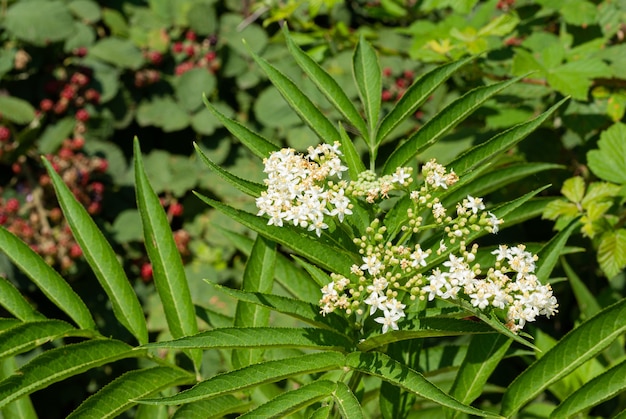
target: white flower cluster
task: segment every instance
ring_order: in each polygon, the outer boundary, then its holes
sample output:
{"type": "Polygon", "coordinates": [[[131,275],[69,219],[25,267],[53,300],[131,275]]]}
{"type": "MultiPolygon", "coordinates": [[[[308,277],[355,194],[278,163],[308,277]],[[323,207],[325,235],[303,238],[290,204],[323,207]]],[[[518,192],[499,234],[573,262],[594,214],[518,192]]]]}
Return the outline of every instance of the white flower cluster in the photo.
{"type": "Polygon", "coordinates": [[[460,257],[450,254],[448,260],[442,264],[448,270],[434,269],[427,278],[427,284],[421,288],[431,301],[436,297],[446,300],[461,298],[468,300],[476,308],[483,310],[490,306],[506,311],[506,324],[509,329],[516,332],[523,328],[526,322],[533,322],[538,315],[553,316],[557,311],[558,304],[549,284],[543,286],[533,274],[537,257],[526,250],[524,245],[509,248],[502,245],[491,254],[496,255],[495,267],[490,268],[484,277],[479,277],[480,270],[478,265],[471,266],[477,247],[460,257]]]}
{"type": "Polygon", "coordinates": [[[346,215],[352,214],[349,198],[345,194],[346,181],[340,181],[336,185],[326,180],[334,175],[341,180],[342,172],[347,170],[340,160],[339,143],[335,141],[334,145],[322,144],[314,148],[310,147],[306,156],[297,153],[292,148],[285,148],[271,154],[264,162],[267,178],[264,182],[268,188],[256,200],[259,216],[267,214],[269,218],[268,225],[283,226],[283,221],[290,221],[295,225],[313,231],[320,237],[322,229],[327,229],[328,225],[325,221],[325,215],[338,218],[341,223],[346,215]]]}
{"type": "Polygon", "coordinates": [[[389,198],[389,191],[408,186],[412,181],[411,175],[413,169],[409,167],[400,167],[391,175],[387,175],[379,177],[372,171],[367,170],[360,173],[357,180],[350,183],[348,192],[351,196],[358,197],[365,197],[366,202],[373,203],[380,198],[389,198]]]}

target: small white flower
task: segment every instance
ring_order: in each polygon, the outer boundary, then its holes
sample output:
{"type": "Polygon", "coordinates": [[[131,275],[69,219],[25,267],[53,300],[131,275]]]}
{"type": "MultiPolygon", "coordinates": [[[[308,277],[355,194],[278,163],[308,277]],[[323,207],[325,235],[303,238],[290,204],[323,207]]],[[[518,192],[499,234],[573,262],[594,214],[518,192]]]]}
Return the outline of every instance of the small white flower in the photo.
{"type": "Polygon", "coordinates": [[[382,334],[386,333],[390,328],[394,330],[398,330],[399,328],[396,321],[400,320],[401,316],[393,313],[387,310],[383,310],[384,317],[380,317],[373,319],[378,323],[382,324],[382,334]]]}
{"type": "Polygon", "coordinates": [[[360,268],[363,271],[367,270],[370,275],[374,276],[378,274],[384,267],[382,263],[377,259],[376,255],[372,255],[370,256],[366,256],[362,257],[364,264],[361,265],[360,268]]]}
{"type": "Polygon", "coordinates": [[[476,198],[469,195],[468,194],[466,202],[464,199],[464,207],[471,211],[473,214],[477,214],[479,210],[484,210],[485,206],[482,198],[476,197],[476,198]]]}

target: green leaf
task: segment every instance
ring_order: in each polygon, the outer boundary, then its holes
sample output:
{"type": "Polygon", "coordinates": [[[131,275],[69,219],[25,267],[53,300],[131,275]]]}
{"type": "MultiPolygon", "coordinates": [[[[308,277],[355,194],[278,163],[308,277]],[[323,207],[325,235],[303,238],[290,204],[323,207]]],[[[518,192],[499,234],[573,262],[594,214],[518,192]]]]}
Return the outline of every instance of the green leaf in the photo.
{"type": "Polygon", "coordinates": [[[390,174],[394,172],[396,168],[404,165],[416,155],[430,146],[442,137],[445,133],[453,128],[479,107],[487,100],[507,87],[521,79],[524,76],[521,76],[510,80],[474,89],[453,102],[431,119],[414,134],[394,150],[385,163],[383,169],[383,174],[390,174]]]}
{"type": "Polygon", "coordinates": [[[337,385],[334,382],[326,380],[319,380],[290,391],[284,392],[262,405],[240,416],[240,418],[269,418],[286,417],[292,413],[296,412],[312,404],[330,397],[337,385]]]}
{"type": "Polygon", "coordinates": [[[284,314],[291,316],[311,325],[337,331],[348,330],[348,324],[345,318],[335,313],[330,313],[324,316],[320,313],[319,305],[310,303],[303,301],[272,294],[267,294],[246,292],[220,286],[207,281],[207,282],[222,292],[241,301],[258,304],[284,314]]]}
{"type": "Polygon", "coordinates": [[[626,125],[622,123],[616,123],[601,134],[598,144],[599,149],[587,152],[587,159],[589,167],[596,176],[605,180],[620,184],[626,184],[626,141],[623,140],[626,138],[626,125]]]}
{"type": "Polygon", "coordinates": [[[260,184],[243,179],[232,174],[228,171],[223,169],[208,158],[201,150],[195,142],[193,146],[203,162],[224,180],[246,194],[255,197],[260,196],[262,191],[266,189],[265,186],[260,184]]]}
{"type": "Polygon", "coordinates": [[[481,395],[489,377],[493,372],[504,356],[512,341],[512,340],[501,334],[489,334],[487,335],[477,335],[473,336],[464,359],[455,377],[452,387],[449,392],[451,396],[466,404],[470,404],[481,395]]]}
{"type": "Polygon", "coordinates": [[[82,20],[88,23],[95,23],[101,19],[101,12],[100,7],[95,1],[87,0],[72,0],[68,5],[69,9],[77,16],[82,20]]]}
{"type": "Polygon", "coordinates": [[[563,257],[561,260],[561,264],[570,283],[573,292],[576,299],[577,305],[581,312],[581,318],[585,320],[592,317],[592,316],[601,311],[601,307],[587,287],[584,283],[563,257]]]}
{"type": "Polygon", "coordinates": [[[355,147],[353,142],[349,137],[343,126],[340,123],[339,131],[340,135],[341,149],[343,153],[343,157],[342,159],[346,164],[348,168],[348,172],[351,179],[356,180],[361,172],[366,170],[365,166],[360,157],[355,147]]]}
{"type": "Polygon", "coordinates": [[[4,307],[7,311],[22,321],[29,321],[44,320],[45,318],[41,313],[37,312],[15,287],[12,283],[2,276],[0,276],[0,306],[4,307]]]}
{"type": "Polygon", "coordinates": [[[38,356],[22,367],[13,375],[0,382],[0,408],[17,399],[53,384],[86,371],[92,368],[122,359],[143,356],[144,351],[136,350],[123,342],[111,339],[90,340],[49,350],[38,356]]]}
{"type": "Polygon", "coordinates": [[[361,134],[365,138],[367,135],[367,126],[352,101],[333,77],[331,76],[307,54],[298,47],[289,34],[287,25],[283,25],[283,31],[289,50],[297,63],[329,101],[361,134]]]}
{"type": "Polygon", "coordinates": [[[274,86],[282,95],[289,105],[312,130],[325,142],[331,144],[339,139],[339,133],[332,123],[318,108],[309,98],[306,94],[299,89],[297,85],[275,67],[264,59],[251,52],[253,57],[257,63],[264,71],[274,86]]]}
{"type": "Polygon", "coordinates": [[[140,343],[146,343],[148,339],[147,329],[142,307],[139,302],[114,251],[83,206],[79,203],[49,162],[44,157],[43,162],[52,181],[60,205],[76,240],[80,246],[84,256],[110,300],[114,314],[120,323],[135,336],[140,343]]]}
{"type": "MultiPolygon", "coordinates": [[[[37,414],[31,401],[30,397],[23,397],[10,403],[0,410],[0,415],[5,418],[36,419],[38,418],[37,414]]],[[[9,358],[0,361],[0,380],[11,374],[17,369],[17,364],[15,358],[9,358]]]]}
{"type": "Polygon", "coordinates": [[[573,393],[564,401],[551,413],[550,417],[555,419],[575,417],[579,413],[601,403],[626,390],[626,380],[623,379],[626,377],[626,360],[609,369],[605,372],[589,381],[573,393]]]}
{"type": "Polygon", "coordinates": [[[501,414],[508,417],[516,413],[526,403],[534,398],[549,386],[567,375],[608,346],[618,337],[626,331],[626,298],[608,307],[567,334],[553,347],[514,380],[506,390],[503,397],[501,414]]]}
{"type": "Polygon", "coordinates": [[[379,144],[403,121],[408,117],[414,114],[417,109],[427,100],[437,87],[443,83],[460,68],[476,58],[474,57],[467,58],[443,65],[432,70],[422,76],[413,83],[404,93],[401,98],[395,105],[391,111],[384,117],[377,133],[377,143],[379,144]]]}
{"type": "Polygon", "coordinates": [[[224,348],[274,348],[278,347],[289,348],[306,348],[324,350],[349,351],[353,346],[352,342],[346,336],[330,330],[311,328],[256,327],[235,327],[231,328],[220,328],[200,333],[196,335],[165,342],[153,343],[143,346],[149,348],[207,349],[224,348]]]}
{"type": "Polygon", "coordinates": [[[539,261],[538,259],[535,276],[543,283],[547,282],[558,260],[562,253],[568,239],[572,232],[580,226],[576,219],[566,228],[562,230],[540,249],[538,253],[539,261]]]}
{"type": "Polygon", "coordinates": [[[359,91],[359,95],[363,104],[369,127],[369,132],[368,141],[371,150],[375,144],[371,143],[375,140],[375,130],[378,123],[381,103],[382,85],[382,75],[377,55],[373,47],[361,36],[354,52],[353,57],[353,65],[354,77],[359,91]]]}
{"type": "Polygon", "coordinates": [[[191,121],[190,116],[171,96],[158,96],[151,99],[141,101],[137,109],[136,117],[137,121],[140,126],[155,126],[160,128],[166,132],[172,132],[184,129],[188,127],[191,121]]]}
{"type": "Polygon", "coordinates": [[[76,329],[69,324],[59,320],[44,320],[23,323],[0,333],[0,359],[18,354],[23,353],[46,343],[62,337],[77,336],[89,337],[95,334],[90,331],[80,330],[76,329]]]}
{"type": "Polygon", "coordinates": [[[621,228],[616,230],[607,232],[602,235],[598,249],[597,257],[601,268],[608,278],[612,278],[618,274],[626,265],[626,229],[621,228]]]}
{"type": "Polygon", "coordinates": [[[280,148],[273,144],[266,139],[250,130],[246,127],[235,121],[225,116],[225,115],[218,111],[216,107],[210,103],[206,96],[203,93],[203,100],[205,105],[225,127],[228,131],[238,139],[256,155],[262,159],[267,158],[272,152],[280,150],[278,149],[280,148]]]}
{"type": "MultiPolygon", "coordinates": [[[[69,316],[80,328],[96,330],[96,325],[86,305],[63,278],[26,244],[3,227],[0,226],[0,247],[16,266],[33,281],[46,297],[69,316]]],[[[31,310],[26,310],[25,313],[31,310]]]]}
{"type": "Polygon", "coordinates": [[[208,95],[212,93],[216,85],[216,78],[212,73],[204,68],[194,68],[177,77],[174,84],[176,95],[180,104],[189,112],[194,112],[203,105],[202,97],[201,93],[208,95]]]}
{"type": "Polygon", "coordinates": [[[144,59],[141,51],[128,39],[124,39],[116,37],[106,37],[99,41],[89,49],[89,56],[94,57],[118,67],[136,70],[142,66],[144,59]]]}
{"type": "Polygon", "coordinates": [[[74,31],[74,20],[69,10],[63,1],[37,0],[13,3],[6,11],[6,14],[3,20],[3,24],[11,35],[21,40],[42,47],[54,42],[61,41],[71,36],[74,31]]]}
{"type": "Polygon", "coordinates": [[[218,419],[226,417],[230,414],[235,413],[239,413],[247,411],[250,407],[250,403],[231,395],[226,395],[206,400],[204,400],[184,405],[178,409],[172,417],[172,419],[218,419]]]}
{"type": "Polygon", "coordinates": [[[493,137],[489,140],[474,147],[467,151],[446,166],[453,168],[458,175],[462,176],[490,160],[496,155],[509,149],[527,136],[537,128],[555,111],[569,98],[564,98],[545,112],[532,120],[528,122],[520,124],[508,130],[493,137]]]}
{"type": "Polygon", "coordinates": [[[217,375],[173,396],[154,399],[144,399],[139,401],[143,403],[158,405],[163,404],[169,405],[189,403],[255,387],[262,384],[276,382],[294,376],[304,374],[311,374],[319,372],[339,369],[344,365],[345,356],[336,352],[321,352],[290,358],[263,362],[240,369],[217,375]]]}
{"type": "Polygon", "coordinates": [[[8,120],[21,125],[30,123],[35,117],[35,110],[30,103],[22,99],[16,97],[5,95],[0,95],[0,109],[2,109],[2,116],[8,120]]]}
{"type": "MultiPolygon", "coordinates": [[[[270,293],[273,287],[274,271],[276,259],[276,244],[260,235],[257,235],[244,270],[243,277],[242,290],[248,292],[270,293]]],[[[234,325],[238,327],[265,327],[269,325],[269,318],[270,312],[267,308],[240,300],[237,304],[234,321],[234,325]]],[[[240,368],[258,362],[262,359],[262,352],[245,350],[241,351],[235,350],[232,355],[232,363],[234,368],[240,368]]]]}
{"type": "Polygon", "coordinates": [[[37,143],[38,151],[42,154],[48,154],[56,152],[67,137],[70,136],[76,125],[75,117],[65,117],[56,122],[57,123],[47,125],[40,137],[37,143]]]}
{"type": "Polygon", "coordinates": [[[155,392],[169,388],[177,385],[194,383],[195,377],[182,369],[166,366],[158,366],[150,368],[129,371],[119,377],[82,402],[80,406],[69,415],[66,419],[102,419],[116,417],[138,403],[134,400],[151,395],[155,392]]]}
{"type": "Polygon", "coordinates": [[[585,195],[585,189],[586,187],[583,178],[579,176],[575,176],[564,181],[561,189],[561,193],[571,202],[576,203],[581,203],[585,195]]]}
{"type": "Polygon", "coordinates": [[[357,352],[353,352],[346,357],[346,363],[348,367],[372,376],[380,378],[396,386],[439,404],[468,414],[486,417],[500,417],[497,415],[493,414],[465,405],[447,394],[430,382],[424,376],[399,362],[382,353],[374,352],[369,353],[357,352]]]}
{"type": "Polygon", "coordinates": [[[345,383],[340,381],[336,383],[337,386],[333,394],[334,399],[337,409],[343,418],[356,419],[366,418],[363,409],[355,395],[345,383]]]}
{"type": "MultiPolygon", "coordinates": [[[[194,308],[181,257],[173,237],[167,216],[158,197],[152,188],[146,175],[141,157],[141,152],[138,138],[134,138],[134,167],[137,203],[141,217],[144,235],[144,243],[153,268],[153,279],[163,307],[170,332],[174,338],[192,335],[198,331],[194,308]]],[[[201,353],[195,352],[190,354],[198,368],[201,362],[201,353]]]]}
{"type": "Polygon", "coordinates": [[[227,205],[194,192],[201,200],[243,225],[276,242],[286,246],[322,267],[345,276],[350,275],[350,268],[355,262],[350,254],[338,248],[332,247],[317,238],[289,226],[279,227],[267,225],[265,219],[243,211],[234,208],[227,205]]]}

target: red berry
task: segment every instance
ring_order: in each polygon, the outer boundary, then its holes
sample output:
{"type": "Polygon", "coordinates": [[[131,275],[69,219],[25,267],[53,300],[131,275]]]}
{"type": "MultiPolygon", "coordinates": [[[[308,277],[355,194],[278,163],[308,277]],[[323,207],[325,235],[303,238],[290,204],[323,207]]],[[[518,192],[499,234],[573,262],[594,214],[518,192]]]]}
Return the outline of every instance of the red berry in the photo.
{"type": "Polygon", "coordinates": [[[14,198],[9,198],[6,202],[5,207],[7,212],[12,213],[18,212],[20,204],[18,199],[14,198]]]}
{"type": "Polygon", "coordinates": [[[72,140],[71,147],[75,150],[80,150],[84,147],[85,141],[86,140],[82,137],[77,137],[72,140]]]}
{"type": "Polygon", "coordinates": [[[72,99],[74,98],[76,94],[76,90],[73,86],[69,85],[66,85],[61,92],[61,97],[67,99],[72,99]]]}
{"type": "Polygon", "coordinates": [[[78,56],[79,57],[84,57],[86,54],[87,56],[87,48],[85,47],[78,47],[73,50],[74,55],[78,56]]]}
{"type": "Polygon", "coordinates": [[[96,202],[92,202],[87,208],[88,213],[92,215],[96,214],[100,212],[101,207],[100,203],[96,202]]]}
{"type": "Polygon", "coordinates": [[[9,128],[5,126],[0,126],[0,142],[5,142],[9,140],[11,136],[11,132],[9,128]]]}
{"type": "Polygon", "coordinates": [[[194,31],[190,30],[188,30],[185,35],[185,38],[190,41],[192,42],[196,41],[197,37],[194,31]]]}
{"type": "Polygon", "coordinates": [[[69,254],[74,259],[79,257],[83,254],[82,250],[79,245],[75,243],[72,246],[70,249],[69,254]]]}
{"type": "Polygon", "coordinates": [[[101,172],[105,172],[108,168],[108,161],[105,159],[100,159],[98,163],[97,170],[101,172]]]}
{"type": "Polygon", "coordinates": [[[66,160],[70,160],[73,156],[74,158],[74,152],[69,148],[64,147],[59,150],[58,155],[61,159],[66,160]]]}
{"type": "Polygon", "coordinates": [[[50,99],[43,99],[40,103],[40,108],[42,112],[46,112],[51,111],[54,105],[53,101],[50,99]]]}
{"type": "Polygon", "coordinates": [[[383,76],[387,77],[391,76],[392,72],[392,69],[388,67],[387,67],[383,69],[383,76]]]}
{"type": "Polygon", "coordinates": [[[94,193],[98,195],[102,195],[104,191],[104,185],[100,182],[94,182],[91,184],[91,188],[94,193]]]}
{"type": "Polygon", "coordinates": [[[79,109],[76,113],[75,116],[77,120],[82,122],[86,122],[89,120],[90,116],[87,110],[83,109],[79,109]]]}
{"type": "Polygon", "coordinates": [[[383,90],[381,95],[381,99],[384,101],[388,101],[392,100],[393,96],[393,94],[391,91],[387,90],[383,90]]]}
{"type": "Polygon", "coordinates": [[[193,45],[187,45],[189,46],[185,47],[185,53],[186,53],[188,57],[193,57],[195,54],[195,49],[193,45]]]}
{"type": "Polygon", "coordinates": [[[68,105],[67,99],[63,98],[61,100],[54,105],[53,109],[54,113],[58,115],[66,112],[68,105]]]}
{"type": "Polygon", "coordinates": [[[216,59],[216,55],[215,51],[209,51],[209,52],[205,54],[205,59],[210,62],[211,62],[216,59]]]}
{"type": "Polygon", "coordinates": [[[406,80],[407,79],[412,80],[414,77],[414,73],[410,70],[405,70],[403,73],[403,74],[406,80]]]}
{"type": "Polygon", "coordinates": [[[163,56],[160,52],[156,51],[152,51],[148,52],[148,58],[152,64],[157,66],[161,64],[163,60],[163,56]]]}
{"type": "Polygon", "coordinates": [[[86,100],[95,104],[98,104],[100,100],[100,94],[97,90],[93,89],[87,89],[84,96],[86,100]]]}
{"type": "Polygon", "coordinates": [[[71,79],[70,78],[70,83],[74,84],[80,87],[82,87],[86,86],[89,82],[89,77],[81,73],[73,73],[71,79]]]}
{"type": "Polygon", "coordinates": [[[170,204],[169,210],[168,212],[174,217],[180,216],[182,215],[184,210],[183,205],[177,202],[170,204]]]}
{"type": "Polygon", "coordinates": [[[149,263],[144,263],[141,267],[140,273],[141,277],[144,281],[148,281],[152,279],[153,273],[153,269],[151,264],[149,263]]]}
{"type": "Polygon", "coordinates": [[[17,174],[21,173],[22,169],[21,165],[18,163],[16,162],[11,165],[13,173],[17,174]]]}
{"type": "Polygon", "coordinates": [[[174,43],[172,49],[174,53],[179,53],[183,52],[184,47],[182,42],[179,41],[174,43]]]}

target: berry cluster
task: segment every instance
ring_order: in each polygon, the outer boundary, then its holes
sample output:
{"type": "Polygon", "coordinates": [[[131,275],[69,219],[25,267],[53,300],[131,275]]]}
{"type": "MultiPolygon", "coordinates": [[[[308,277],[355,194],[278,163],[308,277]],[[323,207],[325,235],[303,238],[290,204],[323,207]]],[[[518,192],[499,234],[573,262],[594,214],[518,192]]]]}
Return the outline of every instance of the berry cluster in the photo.
{"type": "MultiPolygon", "coordinates": [[[[74,239],[68,225],[64,219],[61,210],[56,203],[55,196],[50,177],[43,169],[25,156],[20,156],[13,168],[13,175],[8,183],[11,187],[11,192],[0,187],[0,225],[20,238],[45,259],[47,263],[65,272],[70,271],[75,265],[74,261],[82,255],[82,251],[74,239]]],[[[58,154],[46,156],[57,172],[90,214],[97,214],[100,210],[105,186],[100,179],[108,166],[106,159],[86,155],[83,151],[84,140],[77,138],[65,140],[58,154]]]]}
{"type": "MultiPolygon", "coordinates": [[[[405,92],[414,82],[414,73],[409,70],[404,70],[400,75],[394,75],[394,71],[389,67],[383,68],[383,80],[384,86],[381,96],[382,102],[396,102],[401,99],[405,92]]],[[[418,110],[415,114],[415,118],[420,119],[424,116],[422,111],[418,110]]]]}
{"type": "Polygon", "coordinates": [[[175,75],[181,75],[194,68],[204,68],[214,73],[218,71],[221,65],[217,57],[215,49],[217,42],[217,37],[214,35],[200,39],[195,32],[190,30],[185,33],[184,39],[174,42],[172,46],[172,53],[177,64],[175,70],[175,75]]]}

